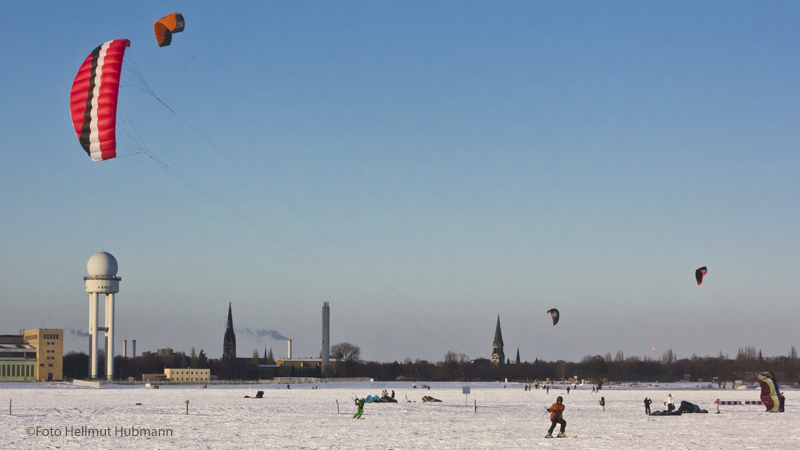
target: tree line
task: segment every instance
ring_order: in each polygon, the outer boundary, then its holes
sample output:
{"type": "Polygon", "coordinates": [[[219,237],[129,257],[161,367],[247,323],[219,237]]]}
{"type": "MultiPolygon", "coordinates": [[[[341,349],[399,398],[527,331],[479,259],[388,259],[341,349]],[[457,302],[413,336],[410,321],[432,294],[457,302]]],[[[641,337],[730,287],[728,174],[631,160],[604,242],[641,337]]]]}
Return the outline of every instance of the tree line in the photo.
{"type": "MultiPolygon", "coordinates": [[[[331,347],[331,358],[341,359],[331,377],[368,377],[380,381],[406,380],[413,381],[514,381],[518,382],[584,380],[588,383],[629,382],[653,383],[657,382],[700,381],[717,384],[719,388],[732,387],[735,381],[754,383],[757,373],[767,371],[772,372],[780,385],[797,385],[800,380],[800,361],[793,346],[787,356],[765,357],[753,347],[742,347],[733,359],[727,355],[680,358],[670,349],[658,358],[625,357],[621,351],[612,354],[585,356],[580,362],[534,360],[533,362],[507,360],[504,364],[492,364],[490,360],[482,358],[470,359],[464,354],[447,352],[442,361],[434,362],[408,358],[401,362],[378,362],[361,360],[359,346],[342,342],[331,347]]],[[[148,353],[132,358],[115,357],[115,379],[124,380],[130,378],[141,380],[143,374],[164,373],[164,368],[208,368],[218,380],[255,380],[276,377],[321,377],[319,368],[268,367],[276,364],[271,352],[263,357],[256,352],[250,358],[220,359],[209,359],[202,350],[196,355],[193,349],[189,355],[180,352],[164,355],[148,353]]],[[[64,377],[70,379],[88,378],[89,357],[84,353],[71,352],[64,356],[64,377]]],[[[104,356],[101,352],[99,367],[104,368],[104,356]]]]}

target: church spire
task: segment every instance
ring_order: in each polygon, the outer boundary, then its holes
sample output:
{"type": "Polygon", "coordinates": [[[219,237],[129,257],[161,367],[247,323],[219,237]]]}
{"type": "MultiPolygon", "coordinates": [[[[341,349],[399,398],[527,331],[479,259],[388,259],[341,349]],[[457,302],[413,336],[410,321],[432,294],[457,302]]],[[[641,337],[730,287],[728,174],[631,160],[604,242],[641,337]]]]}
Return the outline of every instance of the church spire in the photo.
{"type": "Polygon", "coordinates": [[[225,331],[223,347],[223,358],[234,359],[236,358],[236,341],[234,329],[233,325],[232,312],[232,306],[229,302],[229,307],[226,331],[225,331]]]}
{"type": "Polygon", "coordinates": [[[494,364],[505,364],[505,355],[503,351],[503,342],[500,324],[499,313],[498,315],[495,334],[493,344],[493,348],[492,355],[491,359],[494,364]]]}

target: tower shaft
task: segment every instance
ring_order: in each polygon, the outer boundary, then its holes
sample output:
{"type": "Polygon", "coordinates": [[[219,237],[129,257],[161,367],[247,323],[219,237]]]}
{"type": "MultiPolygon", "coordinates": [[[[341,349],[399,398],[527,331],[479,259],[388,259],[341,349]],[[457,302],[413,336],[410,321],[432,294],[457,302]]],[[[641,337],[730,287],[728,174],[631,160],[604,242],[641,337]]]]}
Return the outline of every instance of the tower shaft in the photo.
{"type": "Polygon", "coordinates": [[[330,308],[328,302],[324,302],[322,310],[322,340],[321,363],[321,374],[324,378],[328,375],[329,369],[330,347],[330,308]]]}

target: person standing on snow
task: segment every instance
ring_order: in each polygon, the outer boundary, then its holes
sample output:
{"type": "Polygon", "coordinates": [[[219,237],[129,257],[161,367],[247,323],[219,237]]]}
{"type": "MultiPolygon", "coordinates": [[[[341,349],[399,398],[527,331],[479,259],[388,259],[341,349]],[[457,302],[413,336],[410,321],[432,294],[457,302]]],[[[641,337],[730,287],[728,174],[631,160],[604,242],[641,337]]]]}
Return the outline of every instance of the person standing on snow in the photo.
{"type": "Polygon", "coordinates": [[[355,398],[355,404],[358,408],[356,413],[353,417],[353,418],[358,419],[362,418],[363,410],[365,402],[364,399],[359,398],[355,398]]]}
{"type": "Polygon", "coordinates": [[[650,415],[651,411],[650,410],[650,405],[652,402],[652,400],[647,397],[644,400],[645,409],[646,411],[646,415],[650,415]]]}
{"type": "Polygon", "coordinates": [[[674,402],[670,392],[667,397],[666,400],[665,404],[667,408],[667,411],[671,413],[672,412],[674,411],[674,402]]]}
{"type": "Polygon", "coordinates": [[[550,414],[551,422],[551,426],[548,431],[546,437],[553,438],[552,433],[555,428],[557,424],[560,424],[560,431],[557,437],[566,437],[565,432],[566,422],[563,418],[562,415],[565,408],[563,404],[563,398],[558,395],[556,403],[546,410],[552,414],[550,414]]]}

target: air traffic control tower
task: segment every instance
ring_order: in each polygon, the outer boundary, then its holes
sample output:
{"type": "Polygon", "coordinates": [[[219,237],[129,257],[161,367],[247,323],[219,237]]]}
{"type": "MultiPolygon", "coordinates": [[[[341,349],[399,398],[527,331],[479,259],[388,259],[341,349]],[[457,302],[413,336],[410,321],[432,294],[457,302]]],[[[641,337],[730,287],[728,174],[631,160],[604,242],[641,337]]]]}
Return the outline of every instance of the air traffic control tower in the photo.
{"type": "Polygon", "coordinates": [[[91,337],[91,374],[91,378],[96,379],[98,375],[98,332],[104,332],[107,338],[106,349],[106,359],[107,367],[106,374],[107,380],[112,380],[114,372],[114,295],[119,292],[120,277],[116,276],[118,269],[118,265],[114,256],[106,252],[102,251],[92,255],[87,264],[88,276],[84,277],[85,283],[85,289],[90,295],[89,330],[91,337]],[[98,294],[105,294],[105,327],[98,327],[98,294]]]}

